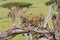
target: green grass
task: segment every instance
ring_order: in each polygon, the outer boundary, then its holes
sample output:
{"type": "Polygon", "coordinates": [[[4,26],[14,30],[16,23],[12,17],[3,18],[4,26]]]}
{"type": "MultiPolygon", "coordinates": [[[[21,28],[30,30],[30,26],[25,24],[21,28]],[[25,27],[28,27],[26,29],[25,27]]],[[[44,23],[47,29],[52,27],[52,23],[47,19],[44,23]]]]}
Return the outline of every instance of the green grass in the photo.
{"type": "MultiPolygon", "coordinates": [[[[33,16],[36,16],[40,14],[41,13],[43,13],[46,17],[49,9],[49,6],[46,6],[45,3],[46,2],[49,0],[8,0],[6,1],[5,2],[13,1],[12,2],[16,1],[20,2],[18,1],[22,2],[26,2],[33,3],[33,7],[36,7],[34,8],[30,8],[28,12],[24,15],[29,16],[30,16],[30,13],[33,13],[33,16]]],[[[11,24],[11,19],[7,17],[7,15],[9,11],[8,9],[2,8],[0,6],[0,32],[8,29],[11,27],[12,23],[11,24]]],[[[25,36],[24,38],[22,35],[18,35],[11,40],[25,40],[25,36]]],[[[0,4],[4,3],[4,2],[0,2],[0,4]]]]}

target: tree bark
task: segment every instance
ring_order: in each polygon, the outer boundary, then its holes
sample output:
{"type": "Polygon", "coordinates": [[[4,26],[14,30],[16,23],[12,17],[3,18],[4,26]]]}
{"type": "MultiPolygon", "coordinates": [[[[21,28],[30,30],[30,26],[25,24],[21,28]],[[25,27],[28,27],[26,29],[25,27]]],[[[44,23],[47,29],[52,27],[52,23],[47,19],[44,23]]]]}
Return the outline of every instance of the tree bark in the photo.
{"type": "Polygon", "coordinates": [[[55,15],[54,16],[53,20],[55,32],[55,36],[56,40],[60,40],[60,0],[55,0],[57,4],[58,13],[55,15]]]}
{"type": "Polygon", "coordinates": [[[59,36],[59,40],[60,40],[60,0],[57,1],[58,7],[58,28],[59,36]]]}
{"type": "MultiPolygon", "coordinates": [[[[53,31],[44,29],[42,31],[41,29],[37,30],[36,28],[32,27],[31,28],[29,27],[27,26],[29,25],[23,24],[18,26],[13,27],[10,29],[6,31],[0,32],[0,40],[9,40],[10,38],[10,40],[14,37],[19,34],[27,33],[31,33],[36,34],[36,33],[40,35],[40,34],[47,34],[45,35],[50,34],[53,35],[55,33],[53,31]]],[[[46,37],[47,37],[47,36],[46,35],[46,37]]],[[[43,35],[43,36],[44,36],[44,35],[43,35]]]]}

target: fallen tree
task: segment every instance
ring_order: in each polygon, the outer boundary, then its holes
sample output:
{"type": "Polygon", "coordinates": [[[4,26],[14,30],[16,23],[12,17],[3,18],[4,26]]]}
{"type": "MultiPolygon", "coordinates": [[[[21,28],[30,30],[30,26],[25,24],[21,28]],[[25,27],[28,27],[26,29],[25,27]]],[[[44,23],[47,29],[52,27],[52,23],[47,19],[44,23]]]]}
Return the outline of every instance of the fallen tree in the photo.
{"type": "MultiPolygon", "coordinates": [[[[23,25],[16,26],[11,28],[12,28],[6,31],[3,32],[0,32],[0,40],[8,40],[8,39],[11,39],[17,35],[19,34],[22,34],[22,33],[31,33],[36,35],[38,35],[38,34],[45,37],[47,37],[54,34],[54,32],[50,30],[46,30],[46,29],[39,29],[38,27],[37,28],[36,27],[31,27],[32,28],[28,27],[29,25],[26,24],[22,24],[23,25]],[[42,34],[44,34],[42,35],[42,34]],[[49,34],[51,34],[49,35],[49,34]],[[44,35],[45,35],[45,36],[44,35]]],[[[39,37],[40,37],[40,36],[39,37]]]]}

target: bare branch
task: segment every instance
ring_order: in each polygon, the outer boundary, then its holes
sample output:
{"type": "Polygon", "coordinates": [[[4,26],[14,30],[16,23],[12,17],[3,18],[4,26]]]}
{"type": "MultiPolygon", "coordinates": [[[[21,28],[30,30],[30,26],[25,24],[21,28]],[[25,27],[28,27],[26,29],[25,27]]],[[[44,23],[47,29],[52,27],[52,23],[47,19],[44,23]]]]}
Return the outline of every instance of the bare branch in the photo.
{"type": "Polygon", "coordinates": [[[46,28],[46,26],[51,18],[50,17],[52,13],[52,11],[54,7],[56,4],[56,2],[54,2],[50,7],[48,14],[48,16],[47,16],[45,21],[46,21],[44,25],[44,28],[46,28]]]}

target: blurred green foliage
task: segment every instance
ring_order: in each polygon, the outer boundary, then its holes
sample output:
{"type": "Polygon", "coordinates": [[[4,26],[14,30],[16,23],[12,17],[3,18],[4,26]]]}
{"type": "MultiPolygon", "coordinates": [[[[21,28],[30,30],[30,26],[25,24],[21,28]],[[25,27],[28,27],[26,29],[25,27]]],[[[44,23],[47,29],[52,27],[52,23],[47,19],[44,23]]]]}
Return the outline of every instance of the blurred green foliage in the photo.
{"type": "Polygon", "coordinates": [[[32,6],[32,4],[31,3],[19,2],[6,2],[8,3],[4,3],[0,5],[0,7],[11,9],[13,7],[19,8],[26,7],[32,6]]]}
{"type": "Polygon", "coordinates": [[[50,0],[45,3],[46,5],[50,5],[56,1],[54,0],[50,0]]]}

